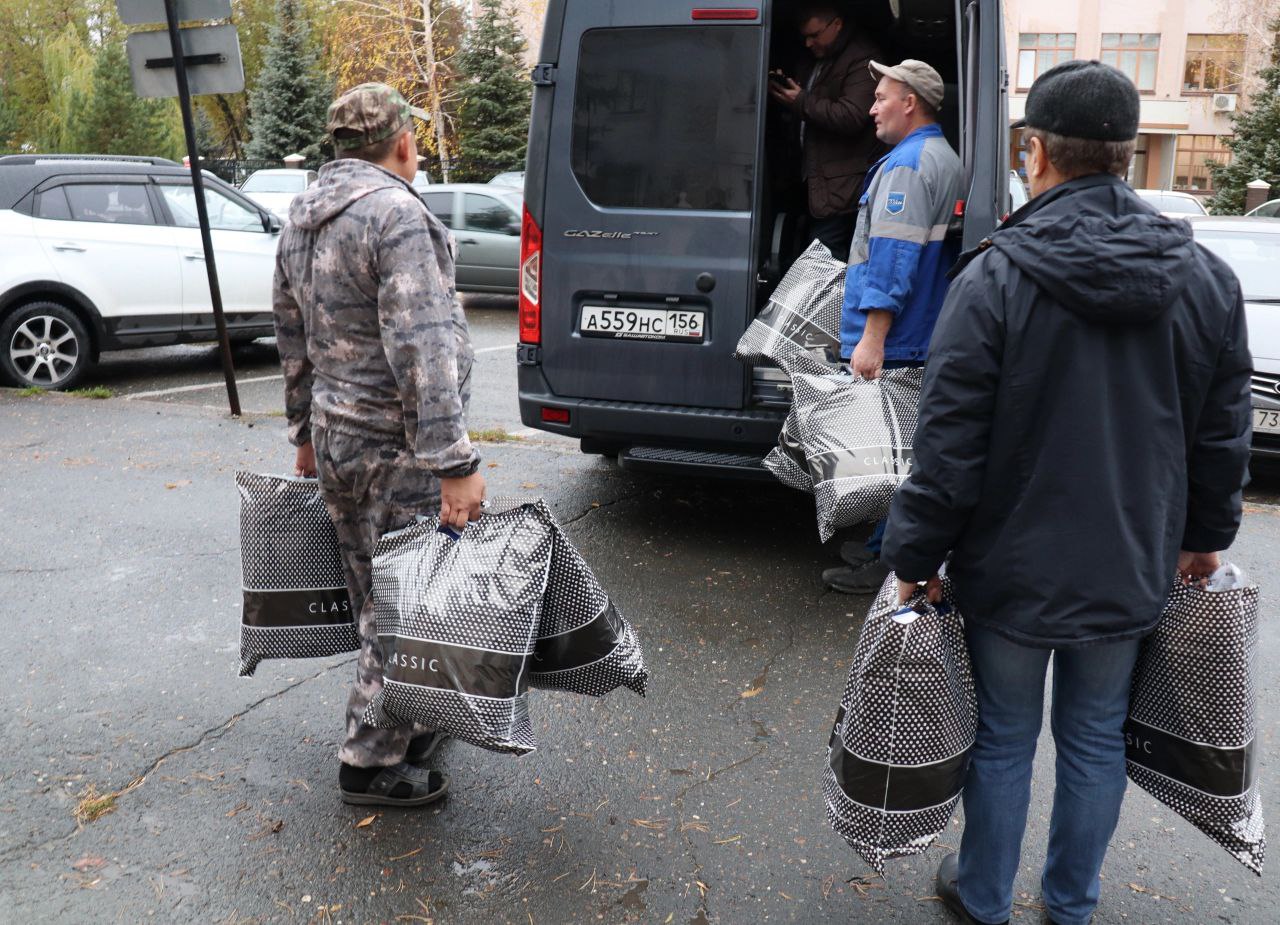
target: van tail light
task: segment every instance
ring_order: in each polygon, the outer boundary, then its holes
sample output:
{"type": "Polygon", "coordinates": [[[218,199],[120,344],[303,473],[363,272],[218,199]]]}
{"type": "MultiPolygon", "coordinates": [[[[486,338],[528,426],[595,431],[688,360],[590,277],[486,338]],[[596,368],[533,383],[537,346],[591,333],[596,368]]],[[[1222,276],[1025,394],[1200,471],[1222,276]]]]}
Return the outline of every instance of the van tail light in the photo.
{"type": "Polygon", "coordinates": [[[570,410],[543,406],[541,408],[541,420],[550,423],[562,424],[566,425],[570,423],[570,410]]]}
{"type": "Polygon", "coordinates": [[[542,232],[531,216],[526,204],[523,211],[521,242],[519,309],[519,339],[522,344],[541,344],[541,315],[540,292],[542,232]]]}

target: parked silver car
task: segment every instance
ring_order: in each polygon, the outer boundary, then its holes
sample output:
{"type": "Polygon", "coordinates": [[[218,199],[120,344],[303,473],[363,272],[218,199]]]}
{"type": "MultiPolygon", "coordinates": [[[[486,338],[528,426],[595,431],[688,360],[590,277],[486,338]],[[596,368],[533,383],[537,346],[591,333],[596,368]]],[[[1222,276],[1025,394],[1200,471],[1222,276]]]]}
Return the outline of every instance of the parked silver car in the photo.
{"type": "Polygon", "coordinates": [[[1230,218],[1204,218],[1191,220],[1195,239],[1227,262],[1240,278],[1246,306],[1250,347],[1254,361],[1252,384],[1253,424],[1253,451],[1255,456],[1280,460],[1280,274],[1275,271],[1280,265],[1280,219],[1238,217],[1230,218]]]}
{"type": "Polygon", "coordinates": [[[288,168],[269,168],[255,171],[246,178],[240,189],[256,203],[272,212],[283,221],[287,220],[290,205],[295,197],[317,182],[318,174],[315,170],[288,168]]]}
{"type": "Polygon", "coordinates": [[[1185,219],[1191,216],[1205,216],[1207,212],[1200,199],[1187,193],[1164,190],[1135,189],[1134,192],[1166,216],[1176,218],[1185,219]]]}
{"type": "Polygon", "coordinates": [[[1028,202],[1030,198],[1028,189],[1021,177],[1016,171],[1011,170],[1009,176],[1009,213],[1016,211],[1028,202]]]}
{"type": "Polygon", "coordinates": [[[452,230],[458,245],[456,269],[457,289],[464,291],[509,294],[517,294],[517,269],[520,257],[522,194],[519,190],[489,184],[434,184],[419,192],[428,208],[452,230]]]}
{"type": "Polygon", "coordinates": [[[1246,217],[1270,218],[1280,218],[1280,199],[1274,199],[1260,205],[1254,209],[1246,213],[1246,217]]]}
{"type": "Polygon", "coordinates": [[[500,173],[496,175],[488,181],[488,185],[498,185],[523,190],[525,173],[522,169],[521,171],[509,171],[500,173]]]}

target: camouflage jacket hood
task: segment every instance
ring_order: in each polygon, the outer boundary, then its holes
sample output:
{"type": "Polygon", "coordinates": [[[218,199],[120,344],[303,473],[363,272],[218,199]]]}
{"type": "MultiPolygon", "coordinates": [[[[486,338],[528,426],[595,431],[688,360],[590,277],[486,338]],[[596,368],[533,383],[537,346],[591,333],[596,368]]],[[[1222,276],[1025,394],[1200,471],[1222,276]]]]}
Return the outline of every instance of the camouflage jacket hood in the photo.
{"type": "Polygon", "coordinates": [[[321,168],[318,182],[294,199],[289,210],[290,223],[309,230],[314,230],[329,222],[360,200],[378,191],[388,189],[413,189],[404,180],[381,167],[352,157],[331,162],[321,168]]]}
{"type": "Polygon", "coordinates": [[[437,476],[456,477],[474,472],[480,460],[468,438],[465,416],[473,357],[467,324],[454,289],[454,253],[451,235],[406,182],[380,167],[359,160],[343,159],[322,167],[318,183],[295,199],[278,247],[273,309],[283,372],[290,439],[298,445],[311,441],[311,425],[405,447],[437,476]]]}

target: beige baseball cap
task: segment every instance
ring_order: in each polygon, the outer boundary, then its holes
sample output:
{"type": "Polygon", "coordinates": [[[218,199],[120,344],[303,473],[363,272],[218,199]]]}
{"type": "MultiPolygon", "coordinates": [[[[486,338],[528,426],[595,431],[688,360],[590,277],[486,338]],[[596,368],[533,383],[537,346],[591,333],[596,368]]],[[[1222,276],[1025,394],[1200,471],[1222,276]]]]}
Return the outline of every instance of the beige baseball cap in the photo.
{"type": "Polygon", "coordinates": [[[335,147],[341,150],[351,150],[365,147],[389,138],[398,131],[413,117],[426,121],[430,118],[424,110],[411,106],[397,90],[383,83],[366,83],[353,88],[340,96],[328,109],[327,130],[333,138],[335,147]]]}
{"type": "Polygon", "coordinates": [[[905,84],[932,108],[936,110],[940,108],[944,97],[944,85],[941,76],[933,67],[922,61],[915,59],[906,59],[896,66],[887,66],[873,61],[868,65],[871,72],[878,77],[887,77],[905,84]]]}

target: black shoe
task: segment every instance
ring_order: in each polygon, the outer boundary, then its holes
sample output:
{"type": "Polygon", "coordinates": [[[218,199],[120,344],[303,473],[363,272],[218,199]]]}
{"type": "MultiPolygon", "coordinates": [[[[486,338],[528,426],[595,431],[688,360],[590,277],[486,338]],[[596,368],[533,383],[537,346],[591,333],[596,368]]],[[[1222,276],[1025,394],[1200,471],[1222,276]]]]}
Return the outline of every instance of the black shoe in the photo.
{"type": "Polygon", "coordinates": [[[822,575],[823,583],[836,592],[850,594],[873,594],[879,592],[890,571],[879,559],[875,559],[858,568],[850,566],[841,566],[825,570],[822,575]]]}
{"type": "Polygon", "coordinates": [[[417,807],[440,800],[449,790],[449,778],[440,772],[402,762],[388,767],[363,768],[342,764],[339,777],[340,791],[343,802],[350,804],[398,807],[417,807]]]}
{"type": "Polygon", "coordinates": [[[875,554],[868,550],[864,542],[857,540],[850,540],[842,543],[839,549],[839,556],[847,565],[858,568],[870,562],[876,558],[875,554]]]}
{"type": "Polygon", "coordinates": [[[420,766],[425,765],[437,749],[449,737],[439,731],[430,731],[411,738],[408,744],[404,759],[406,763],[420,766]]]}
{"type": "MultiPolygon", "coordinates": [[[[963,925],[984,925],[971,916],[962,901],[958,889],[958,855],[953,852],[945,855],[940,864],[937,874],[935,888],[936,894],[942,901],[945,907],[957,917],[963,925]]],[[[1008,925],[1007,919],[1000,925],[1008,925]]]]}

